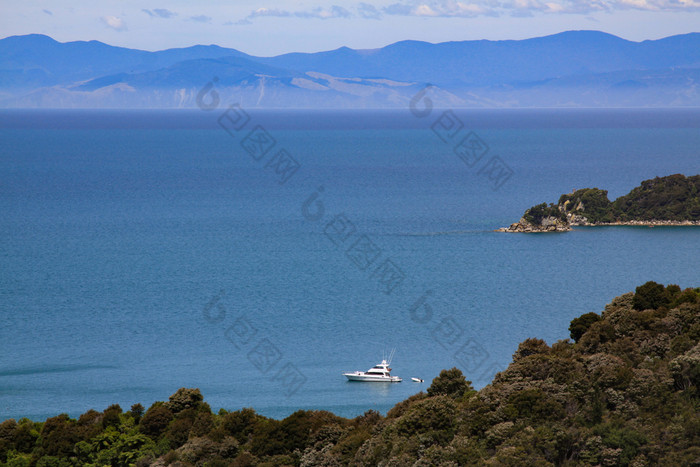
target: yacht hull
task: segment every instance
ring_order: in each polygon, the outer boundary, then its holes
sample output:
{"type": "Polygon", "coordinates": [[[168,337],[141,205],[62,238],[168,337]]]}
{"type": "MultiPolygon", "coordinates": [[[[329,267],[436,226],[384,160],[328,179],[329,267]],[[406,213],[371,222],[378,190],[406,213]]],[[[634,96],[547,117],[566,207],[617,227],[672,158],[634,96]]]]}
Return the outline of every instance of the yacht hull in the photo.
{"type": "Polygon", "coordinates": [[[344,375],[349,381],[366,382],[401,382],[402,380],[400,377],[392,376],[389,377],[377,375],[370,375],[355,373],[345,373],[344,375]]]}

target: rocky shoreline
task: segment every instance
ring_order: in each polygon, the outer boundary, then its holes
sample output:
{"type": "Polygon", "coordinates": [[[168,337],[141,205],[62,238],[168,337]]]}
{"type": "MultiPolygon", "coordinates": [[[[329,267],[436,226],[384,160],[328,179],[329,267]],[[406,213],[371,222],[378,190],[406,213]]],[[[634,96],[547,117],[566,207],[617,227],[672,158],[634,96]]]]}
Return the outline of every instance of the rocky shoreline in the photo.
{"type": "Polygon", "coordinates": [[[700,221],[696,221],[686,220],[682,221],[662,220],[640,221],[642,220],[632,220],[632,221],[600,223],[591,223],[587,222],[577,223],[570,224],[574,226],[644,226],[648,227],[665,226],[700,226],[700,221]]]}
{"type": "Polygon", "coordinates": [[[558,232],[562,232],[571,231],[571,224],[554,217],[548,217],[543,219],[539,225],[533,224],[528,221],[524,217],[518,222],[512,224],[508,227],[499,228],[494,231],[498,232],[519,233],[535,233],[558,232]]]}
{"type": "Polygon", "coordinates": [[[640,220],[600,223],[593,223],[583,220],[579,220],[567,223],[552,217],[544,219],[540,225],[533,225],[522,217],[519,222],[511,224],[509,227],[504,227],[494,230],[496,232],[519,233],[533,233],[564,232],[571,231],[572,227],[576,227],[627,226],[653,227],[670,226],[700,226],[700,221],[695,221],[687,220],[683,221],[661,220],[644,221],[640,220]]]}

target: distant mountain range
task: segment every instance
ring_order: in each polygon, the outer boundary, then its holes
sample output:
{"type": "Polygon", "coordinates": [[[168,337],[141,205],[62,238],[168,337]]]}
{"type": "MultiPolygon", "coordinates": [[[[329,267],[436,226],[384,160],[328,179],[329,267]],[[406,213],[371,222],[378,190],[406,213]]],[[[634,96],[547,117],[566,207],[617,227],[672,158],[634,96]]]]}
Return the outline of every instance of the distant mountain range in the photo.
{"type": "Polygon", "coordinates": [[[0,107],[58,107],[181,108],[196,107],[198,93],[209,82],[213,83],[222,103],[238,102],[247,107],[347,108],[406,107],[415,94],[431,83],[430,96],[436,106],[451,107],[659,107],[700,106],[700,32],[635,43],[598,31],[570,31],[549,36],[517,41],[465,41],[434,44],[415,41],[403,41],[379,49],[357,50],[346,48],[316,53],[294,53],[271,57],[254,57],[237,50],[211,45],[151,52],[111,46],[97,41],[60,43],[45,35],[13,36],[0,40],[0,107]]]}

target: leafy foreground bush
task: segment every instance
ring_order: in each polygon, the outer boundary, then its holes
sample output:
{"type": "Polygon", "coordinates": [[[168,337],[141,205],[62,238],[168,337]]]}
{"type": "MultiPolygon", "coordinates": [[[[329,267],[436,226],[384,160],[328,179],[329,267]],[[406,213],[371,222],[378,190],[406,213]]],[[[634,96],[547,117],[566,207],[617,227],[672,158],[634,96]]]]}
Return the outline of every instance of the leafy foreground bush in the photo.
{"type": "Polygon", "coordinates": [[[540,339],[529,339],[520,344],[509,367],[484,388],[475,392],[459,369],[443,370],[425,393],[419,393],[393,407],[385,417],[371,410],[354,419],[345,419],[324,411],[299,411],[280,421],[261,416],[249,409],[213,414],[197,389],[180,389],[166,402],[156,402],[147,411],[138,403],[125,412],[116,404],[99,413],[91,409],[76,420],[62,414],[42,422],[6,420],[0,424],[0,464],[4,466],[172,466],[338,466],[342,465],[423,466],[493,465],[503,466],[596,465],[611,466],[700,465],[700,289],[682,289],[650,282],[608,304],[600,316],[591,312],[573,320],[570,329],[574,342],[565,339],[550,346],[540,339]]]}

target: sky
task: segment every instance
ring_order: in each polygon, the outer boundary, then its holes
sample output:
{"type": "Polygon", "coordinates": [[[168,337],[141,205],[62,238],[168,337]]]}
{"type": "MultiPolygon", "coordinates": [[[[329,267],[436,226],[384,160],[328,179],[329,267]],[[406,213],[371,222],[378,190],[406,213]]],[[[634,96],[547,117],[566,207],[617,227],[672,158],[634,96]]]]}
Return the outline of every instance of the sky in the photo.
{"type": "Polygon", "coordinates": [[[437,42],[486,39],[494,40],[531,38],[571,30],[600,30],[631,40],[638,41],[700,31],[700,0],[376,0],[354,1],[335,0],[330,2],[279,0],[202,0],[198,1],[124,0],[26,0],[18,1],[2,0],[0,7],[0,37],[37,33],[48,35],[59,41],[98,40],[112,45],[149,50],[212,44],[234,48],[253,55],[270,56],[291,52],[314,52],[346,46],[357,49],[374,49],[402,40],[437,42]]]}

